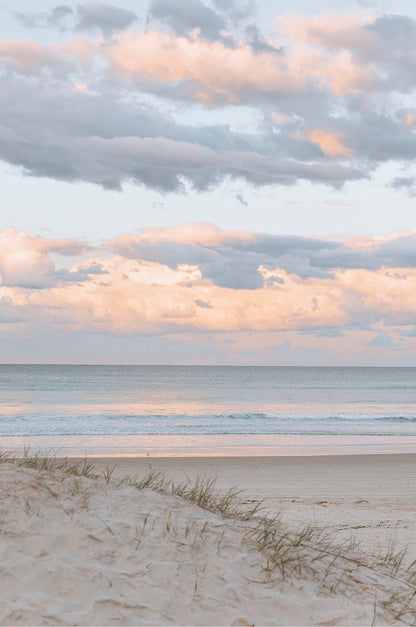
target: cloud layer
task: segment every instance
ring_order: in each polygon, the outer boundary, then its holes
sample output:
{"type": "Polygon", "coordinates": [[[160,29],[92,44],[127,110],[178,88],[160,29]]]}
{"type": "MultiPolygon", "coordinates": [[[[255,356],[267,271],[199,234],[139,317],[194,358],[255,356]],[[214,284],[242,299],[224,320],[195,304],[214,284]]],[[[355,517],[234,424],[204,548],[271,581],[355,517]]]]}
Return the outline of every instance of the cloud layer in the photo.
{"type": "MultiPolygon", "coordinates": [[[[0,158],[23,169],[28,174],[68,181],[86,181],[112,189],[121,189],[124,182],[134,182],[163,192],[183,190],[186,183],[200,190],[212,188],[225,179],[242,179],[254,186],[291,185],[303,180],[339,188],[347,182],[370,177],[380,164],[392,161],[406,166],[416,157],[416,109],[413,104],[416,85],[416,21],[407,15],[322,14],[310,17],[297,14],[277,15],[267,31],[261,32],[253,17],[252,7],[232,2],[207,4],[199,0],[172,2],[168,0],[151,0],[147,16],[140,17],[118,6],[97,2],[57,6],[48,13],[18,13],[17,18],[32,32],[42,26],[56,30],[57,41],[50,45],[27,39],[0,42],[2,85],[0,96],[0,158]],[[236,125],[200,123],[201,107],[209,111],[235,110],[236,125]],[[185,125],[174,112],[177,104],[189,110],[189,122],[185,125]],[[246,115],[251,116],[250,130],[244,130],[246,115]]],[[[409,194],[414,192],[414,178],[406,174],[386,183],[409,194]]]]}
{"type": "Polygon", "coordinates": [[[165,228],[149,228],[136,235],[122,235],[105,243],[101,249],[91,248],[84,242],[68,240],[50,240],[9,229],[0,233],[0,258],[2,322],[33,325],[39,321],[71,332],[90,331],[111,334],[134,335],[165,334],[182,332],[295,331],[329,335],[360,327],[371,329],[381,324],[404,328],[416,324],[416,232],[398,233],[382,238],[357,238],[342,242],[325,239],[270,235],[245,232],[222,231],[209,223],[165,228]],[[75,257],[79,260],[62,268],[57,267],[56,255],[62,260],[75,257]]]}

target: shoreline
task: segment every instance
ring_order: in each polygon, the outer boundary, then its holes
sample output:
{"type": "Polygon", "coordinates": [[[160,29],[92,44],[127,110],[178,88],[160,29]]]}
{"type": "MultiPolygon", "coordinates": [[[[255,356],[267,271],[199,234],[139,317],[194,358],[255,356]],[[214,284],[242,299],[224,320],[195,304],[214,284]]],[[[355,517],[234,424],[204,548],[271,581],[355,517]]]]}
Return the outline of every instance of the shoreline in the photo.
{"type": "Polygon", "coordinates": [[[32,452],[55,453],[60,456],[106,458],[125,458],[145,456],[174,458],[180,457],[289,457],[371,455],[416,454],[416,436],[356,435],[306,435],[228,434],[226,435],[60,435],[0,436],[0,450],[8,450],[17,455],[28,446],[32,452]]]}

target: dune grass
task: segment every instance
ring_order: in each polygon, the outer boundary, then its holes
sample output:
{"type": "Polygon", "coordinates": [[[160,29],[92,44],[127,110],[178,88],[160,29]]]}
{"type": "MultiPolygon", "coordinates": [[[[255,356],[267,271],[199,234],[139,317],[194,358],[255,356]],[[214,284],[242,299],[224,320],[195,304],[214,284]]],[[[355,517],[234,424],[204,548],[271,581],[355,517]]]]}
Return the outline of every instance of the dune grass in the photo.
{"type": "MultiPolygon", "coordinates": [[[[93,463],[87,459],[77,460],[57,457],[54,453],[46,454],[32,453],[26,447],[21,457],[0,452],[0,462],[10,462],[18,466],[41,470],[43,474],[36,478],[34,486],[45,490],[57,498],[56,490],[47,483],[47,475],[73,477],[71,488],[74,494],[81,491],[81,478],[114,486],[128,485],[140,491],[149,490],[184,499],[207,511],[244,525],[244,542],[257,549],[262,557],[261,566],[265,583],[276,583],[280,580],[303,579],[313,580],[319,587],[320,593],[330,595],[341,594],[357,601],[371,599],[374,603],[374,625],[380,613],[392,621],[416,625],[416,560],[407,566],[403,566],[407,550],[396,546],[393,540],[384,550],[364,551],[360,545],[352,541],[338,544],[330,537],[326,529],[310,525],[293,529],[282,523],[280,517],[262,512],[261,502],[247,508],[239,490],[233,489],[223,492],[217,491],[215,479],[198,478],[193,482],[176,483],[160,473],[152,471],[149,460],[149,470],[145,477],[131,476],[116,477],[115,467],[110,465],[102,472],[98,472],[93,463]]],[[[196,543],[201,540],[208,531],[208,522],[201,526],[189,524],[180,533],[169,513],[164,523],[166,532],[196,543]]],[[[141,528],[136,530],[137,548],[143,539],[146,526],[150,524],[150,515],[146,515],[141,528]]],[[[195,580],[195,595],[198,587],[198,575],[195,580]]],[[[221,551],[221,538],[218,539],[218,551],[221,551]]],[[[114,533],[103,520],[109,532],[114,533]]]]}

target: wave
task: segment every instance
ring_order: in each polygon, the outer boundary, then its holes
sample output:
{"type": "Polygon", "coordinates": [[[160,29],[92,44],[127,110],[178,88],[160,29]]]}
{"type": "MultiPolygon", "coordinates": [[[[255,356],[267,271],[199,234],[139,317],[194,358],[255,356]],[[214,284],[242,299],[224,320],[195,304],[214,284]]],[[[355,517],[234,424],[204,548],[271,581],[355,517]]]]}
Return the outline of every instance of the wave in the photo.
{"type": "Polygon", "coordinates": [[[109,421],[132,420],[149,420],[153,419],[166,420],[213,420],[217,419],[226,420],[308,420],[335,421],[351,421],[367,419],[380,421],[403,422],[416,422],[416,414],[402,415],[358,412],[354,413],[339,412],[335,413],[304,413],[300,412],[292,413],[259,412],[205,413],[156,413],[152,414],[92,413],[73,414],[69,413],[44,413],[40,412],[32,413],[14,413],[0,414],[0,421],[6,421],[10,420],[19,421],[50,420],[92,420],[109,421]]]}
{"type": "Polygon", "coordinates": [[[356,413],[319,414],[305,413],[289,414],[243,412],[238,413],[204,414],[103,414],[26,414],[0,415],[0,435],[10,437],[19,436],[23,437],[56,435],[77,436],[102,435],[127,436],[194,435],[359,435],[412,436],[416,435],[416,414],[405,415],[356,413]]]}

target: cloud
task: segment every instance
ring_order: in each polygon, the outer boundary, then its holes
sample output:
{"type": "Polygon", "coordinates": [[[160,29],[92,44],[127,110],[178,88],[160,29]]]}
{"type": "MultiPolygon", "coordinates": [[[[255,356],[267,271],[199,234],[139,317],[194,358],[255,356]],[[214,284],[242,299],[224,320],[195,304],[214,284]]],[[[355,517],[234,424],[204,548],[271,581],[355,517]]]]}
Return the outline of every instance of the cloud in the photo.
{"type": "MultiPolygon", "coordinates": [[[[199,37],[211,41],[219,41],[232,48],[236,43],[229,28],[246,20],[255,14],[254,3],[250,2],[245,4],[231,0],[224,0],[220,2],[214,2],[215,10],[200,0],[151,0],[149,7],[149,21],[156,21],[165,25],[178,36],[192,38],[197,32],[199,37]]],[[[247,32],[251,38],[251,43],[253,50],[267,49],[268,45],[257,29],[255,25],[248,25],[247,32]]]]}
{"type": "Polygon", "coordinates": [[[92,1],[77,6],[77,14],[78,20],[75,26],[75,30],[84,31],[92,31],[96,29],[100,29],[104,36],[110,36],[113,32],[125,30],[138,20],[138,16],[134,12],[112,5],[100,2],[92,1]]]}
{"type": "MultiPolygon", "coordinates": [[[[0,41],[0,59],[4,62],[7,67],[13,71],[20,71],[25,74],[38,73],[40,68],[47,68],[51,74],[67,72],[73,68],[71,62],[56,49],[46,47],[32,41],[19,40],[21,41],[0,41]]],[[[3,95],[4,99],[7,95],[3,95]]]]}
{"type": "Polygon", "coordinates": [[[212,304],[208,302],[198,299],[197,298],[194,302],[200,307],[205,308],[212,308],[212,304]]]}
{"type": "Polygon", "coordinates": [[[210,40],[225,40],[222,34],[226,27],[225,21],[211,8],[207,6],[200,0],[151,0],[149,8],[149,18],[157,20],[167,25],[179,36],[187,36],[196,29],[201,37],[210,40]]]}
{"type": "Polygon", "coordinates": [[[375,19],[369,15],[363,16],[352,13],[327,13],[309,16],[298,13],[290,13],[283,16],[278,16],[275,20],[275,26],[279,29],[286,40],[292,42],[297,41],[334,51],[347,50],[361,53],[361,55],[372,56],[380,54],[381,48],[378,38],[375,33],[371,33],[366,27],[375,19]]]}
{"type": "Polygon", "coordinates": [[[0,324],[11,324],[20,323],[28,320],[28,316],[31,314],[27,307],[20,307],[15,305],[12,298],[8,295],[4,295],[0,297],[0,324]]]}
{"type": "Polygon", "coordinates": [[[186,85],[190,96],[197,100],[210,105],[229,103],[269,102],[277,97],[292,94],[319,93],[322,88],[320,81],[324,80],[336,95],[357,93],[373,81],[373,71],[362,66],[346,55],[335,58],[301,49],[297,49],[287,54],[276,54],[276,50],[255,51],[248,42],[238,42],[232,49],[220,41],[213,42],[195,37],[191,39],[157,31],[147,31],[135,34],[125,33],[103,51],[114,68],[128,76],[140,78],[152,78],[160,83],[186,85]]]}
{"type": "Polygon", "coordinates": [[[387,332],[383,330],[378,332],[376,336],[372,338],[368,344],[369,347],[374,348],[391,348],[393,343],[393,339],[391,337],[387,332]]]}
{"type": "MultiPolygon", "coordinates": [[[[252,185],[294,185],[303,180],[341,188],[346,182],[369,178],[380,164],[390,161],[412,163],[416,157],[415,110],[409,104],[416,90],[416,30],[415,21],[407,16],[335,14],[308,16],[288,13],[275,19],[275,30],[265,34],[256,23],[240,24],[247,6],[231,1],[213,8],[199,0],[184,3],[167,0],[154,0],[150,7],[151,28],[132,31],[136,15],[112,5],[95,2],[80,4],[76,10],[63,5],[39,17],[26,15],[28,23],[65,24],[67,29],[101,29],[104,35],[92,41],[81,37],[48,45],[26,40],[0,42],[0,52],[4,89],[0,99],[0,158],[30,174],[68,181],[86,181],[119,191],[125,182],[134,182],[162,192],[183,192],[188,184],[198,190],[211,189],[225,180],[243,180],[252,185]],[[230,124],[203,124],[198,119],[202,108],[244,108],[244,115],[251,115],[252,122],[243,131],[230,124]],[[195,124],[179,122],[172,103],[177,101],[188,107],[195,124]]],[[[393,187],[405,189],[399,180],[392,182],[393,187]]]]}
{"type": "Polygon", "coordinates": [[[196,305],[203,308],[208,304],[216,309],[216,294],[221,296],[225,293],[237,304],[241,295],[241,305],[249,306],[250,293],[263,294],[262,299],[284,303],[290,294],[291,306],[296,307],[296,297],[303,301],[302,290],[310,294],[309,308],[313,319],[323,316],[321,301],[314,293],[315,288],[329,302],[337,292],[347,299],[343,306],[344,313],[353,312],[351,324],[363,324],[367,319],[363,314],[373,309],[403,324],[413,324],[414,299],[412,291],[416,274],[416,232],[400,233],[387,237],[338,242],[315,238],[270,235],[244,232],[223,231],[212,225],[202,224],[177,227],[143,229],[139,235],[120,235],[106,244],[106,249],[114,255],[108,259],[100,256],[84,242],[41,238],[10,228],[0,233],[0,272],[3,287],[37,290],[52,289],[62,285],[65,291],[72,284],[80,286],[81,293],[86,294],[87,284],[104,290],[103,294],[110,293],[114,280],[128,290],[132,281],[146,284],[149,291],[155,286],[177,286],[176,306],[163,313],[164,317],[193,317],[196,305]],[[55,267],[51,253],[72,257],[87,256],[85,262],[79,262],[69,269],[55,267]],[[180,292],[186,305],[185,310],[180,307],[180,292]]]}
{"type": "Polygon", "coordinates": [[[267,281],[271,284],[276,285],[282,282],[281,276],[271,277],[266,268],[274,268],[278,265],[286,271],[295,272],[303,276],[325,276],[327,270],[321,268],[322,259],[315,265],[313,260],[315,251],[323,257],[323,251],[340,246],[330,242],[316,239],[287,236],[276,236],[239,232],[221,231],[213,225],[206,224],[177,227],[143,229],[141,234],[120,236],[108,242],[109,247],[117,254],[132,259],[145,259],[151,262],[162,263],[174,269],[180,264],[197,265],[203,278],[209,279],[219,286],[235,289],[257,289],[267,281]]]}
{"type": "Polygon", "coordinates": [[[336,327],[325,327],[321,328],[317,327],[316,328],[303,330],[299,333],[302,335],[312,335],[318,338],[338,338],[346,336],[342,331],[342,330],[336,327]]]}
{"type": "MultiPolygon", "coordinates": [[[[270,144],[262,135],[238,133],[225,126],[193,126],[176,123],[172,118],[148,106],[120,102],[115,98],[87,93],[65,87],[57,88],[56,83],[49,85],[47,79],[42,85],[10,75],[0,96],[1,115],[0,138],[0,158],[7,162],[21,167],[28,174],[68,181],[85,181],[101,185],[105,188],[120,190],[124,181],[135,182],[163,192],[183,191],[185,181],[200,191],[214,186],[224,179],[243,179],[255,186],[279,184],[292,185],[301,179],[340,187],[348,180],[359,179],[367,175],[353,167],[326,161],[306,162],[294,158],[284,144],[279,148],[270,144]]],[[[58,66],[56,72],[68,73],[66,66],[58,66]]],[[[28,62],[32,63],[30,54],[25,52],[28,62]]],[[[9,53],[0,47],[0,55],[9,53]]]]}
{"type": "Polygon", "coordinates": [[[416,123],[416,113],[413,111],[409,112],[406,112],[405,115],[405,123],[408,128],[412,128],[416,123]]]}
{"type": "MultiPolygon", "coordinates": [[[[416,268],[416,232],[397,233],[388,237],[368,238],[343,242],[309,237],[272,235],[258,233],[222,231],[210,223],[161,228],[146,228],[136,235],[121,235],[108,242],[108,246],[115,253],[129,259],[143,259],[152,262],[164,264],[173,269],[182,264],[198,266],[202,277],[213,281],[216,285],[236,289],[257,289],[264,285],[276,288],[285,283],[285,274],[296,275],[302,279],[317,278],[333,278],[338,271],[361,269],[372,272],[388,268],[416,268]]],[[[395,277],[400,280],[402,275],[398,272],[395,277]]]]}
{"type": "Polygon", "coordinates": [[[244,206],[248,206],[248,203],[240,193],[236,193],[235,196],[236,200],[237,200],[244,206]]]}
{"type": "MultiPolygon", "coordinates": [[[[390,337],[389,327],[414,327],[416,320],[415,307],[416,279],[415,232],[399,233],[383,238],[362,238],[358,241],[334,242],[322,239],[281,236],[221,230],[211,225],[185,225],[178,227],[145,229],[140,235],[123,235],[108,243],[101,250],[90,248],[83,242],[47,239],[10,229],[0,232],[0,272],[4,282],[0,287],[0,322],[14,322],[25,325],[45,324],[65,332],[76,332],[133,335],[174,334],[184,332],[295,331],[309,337],[342,339],[349,329],[365,329],[370,332],[382,324],[390,337]],[[68,269],[56,269],[50,257],[51,252],[85,257],[82,261],[70,262],[68,269]],[[299,274],[299,269],[311,269],[305,277],[299,274]],[[259,264],[267,259],[270,268],[259,264]]],[[[388,337],[382,333],[370,345],[390,347],[388,337]]]]}
{"type": "Polygon", "coordinates": [[[228,17],[233,22],[237,24],[255,16],[256,12],[256,5],[254,0],[247,0],[245,3],[240,0],[213,0],[213,4],[218,11],[228,17]]]}
{"type": "Polygon", "coordinates": [[[416,196],[416,181],[414,177],[403,176],[401,177],[395,177],[390,183],[390,185],[393,189],[402,190],[408,193],[409,196],[416,196]]]}
{"type": "Polygon", "coordinates": [[[43,315],[49,317],[48,310],[66,312],[66,323],[74,328],[99,332],[129,334],[170,333],[184,331],[293,330],[317,327],[321,336],[326,334],[321,329],[334,327],[343,329],[362,324],[369,324],[384,320],[391,324],[415,324],[413,295],[416,284],[416,275],[414,271],[402,290],[398,289],[397,278],[387,278],[383,273],[364,273],[360,271],[349,271],[339,274],[335,280],[311,279],[305,282],[294,276],[285,276],[285,290],[258,288],[256,292],[219,287],[202,280],[196,268],[183,266],[173,270],[150,263],[145,264],[126,260],[114,259],[100,262],[107,272],[105,282],[96,278],[84,283],[67,284],[52,288],[47,295],[32,296],[31,303],[44,310],[43,315]],[[200,302],[209,303],[210,307],[200,306],[200,302]]]}
{"type": "MultiPolygon", "coordinates": [[[[415,43],[416,31],[416,20],[409,16],[394,14],[374,17],[370,13],[363,16],[351,14],[340,14],[328,13],[323,15],[307,16],[292,14],[277,18],[275,23],[287,40],[292,42],[297,41],[327,52],[338,55],[338,59],[348,60],[351,68],[368,68],[367,79],[363,73],[360,80],[362,89],[388,92],[393,89],[408,92],[414,89],[416,75],[414,69],[416,54],[415,43]]],[[[358,73],[355,78],[351,75],[341,79],[354,80],[360,77],[358,73]]]]}
{"type": "Polygon", "coordinates": [[[96,274],[98,267],[92,263],[91,272],[88,271],[88,266],[74,273],[63,270],[56,270],[53,261],[49,258],[49,253],[53,252],[68,256],[76,256],[87,252],[91,249],[84,243],[74,240],[55,240],[45,239],[38,236],[31,236],[22,231],[18,232],[13,228],[8,228],[0,232],[0,274],[2,286],[32,289],[41,289],[51,287],[60,282],[82,281],[89,280],[89,274],[96,274]]]}
{"type": "Polygon", "coordinates": [[[276,42],[263,36],[256,24],[250,24],[245,27],[245,32],[248,38],[248,42],[255,53],[264,53],[283,54],[283,47],[277,45],[276,42]]]}
{"type": "Polygon", "coordinates": [[[99,29],[105,37],[111,36],[115,32],[125,30],[138,20],[138,16],[134,12],[106,3],[92,1],[83,4],[79,4],[75,11],[71,6],[65,5],[60,5],[55,7],[48,12],[24,12],[18,11],[14,13],[15,17],[27,28],[48,28],[60,30],[65,30],[85,32],[93,31],[99,29]]]}
{"type": "Polygon", "coordinates": [[[14,15],[18,21],[28,28],[45,28],[64,29],[68,28],[67,19],[73,17],[74,13],[72,7],[65,5],[59,5],[47,12],[36,12],[24,11],[26,12],[18,11],[14,12],[14,15]]]}
{"type": "Polygon", "coordinates": [[[343,139],[342,135],[328,132],[321,129],[314,129],[307,132],[307,138],[318,145],[324,153],[332,157],[342,156],[346,157],[350,157],[354,154],[352,150],[344,146],[341,140],[343,139]]]}

